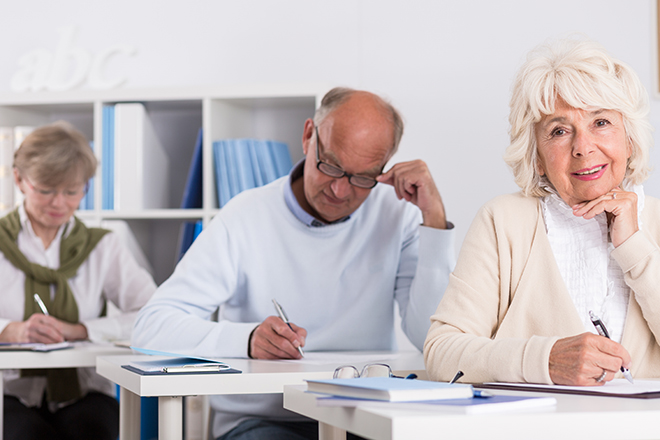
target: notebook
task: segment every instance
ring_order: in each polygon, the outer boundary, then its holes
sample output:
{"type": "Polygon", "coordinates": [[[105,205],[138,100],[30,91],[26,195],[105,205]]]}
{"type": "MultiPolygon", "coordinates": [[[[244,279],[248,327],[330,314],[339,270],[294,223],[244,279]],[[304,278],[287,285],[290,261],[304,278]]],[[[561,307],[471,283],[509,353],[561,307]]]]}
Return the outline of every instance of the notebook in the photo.
{"type": "Polygon", "coordinates": [[[307,380],[308,391],[338,396],[395,402],[469,398],[473,397],[473,389],[471,385],[461,384],[450,384],[442,382],[437,382],[387,377],[368,377],[366,378],[311,380],[307,380]]]}

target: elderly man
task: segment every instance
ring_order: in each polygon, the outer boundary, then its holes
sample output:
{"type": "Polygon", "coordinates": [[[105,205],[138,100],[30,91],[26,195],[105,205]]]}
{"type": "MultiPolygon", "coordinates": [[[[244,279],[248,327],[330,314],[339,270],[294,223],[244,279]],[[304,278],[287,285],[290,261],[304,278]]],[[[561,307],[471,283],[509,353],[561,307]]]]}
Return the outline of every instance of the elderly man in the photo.
{"type": "MultiPolygon", "coordinates": [[[[384,167],[395,152],[403,133],[403,123],[397,110],[379,96],[362,91],[336,87],[325,96],[313,119],[305,120],[302,142],[305,157],[288,175],[266,186],[239,194],[223,208],[185,255],[171,276],[140,313],[134,329],[133,342],[135,346],[210,357],[300,358],[302,350],[395,350],[393,301],[399,304],[403,330],[414,345],[421,349],[429,326],[429,318],[441,298],[454,263],[453,232],[448,229],[442,200],[425,163],[420,160],[397,164],[383,174],[384,167]],[[292,321],[291,328],[274,314],[272,299],[277,299],[292,321]],[[218,323],[208,319],[222,305],[218,323]]],[[[214,436],[225,440],[257,438],[308,438],[316,436],[315,425],[283,409],[280,395],[213,396],[214,436]]]]}

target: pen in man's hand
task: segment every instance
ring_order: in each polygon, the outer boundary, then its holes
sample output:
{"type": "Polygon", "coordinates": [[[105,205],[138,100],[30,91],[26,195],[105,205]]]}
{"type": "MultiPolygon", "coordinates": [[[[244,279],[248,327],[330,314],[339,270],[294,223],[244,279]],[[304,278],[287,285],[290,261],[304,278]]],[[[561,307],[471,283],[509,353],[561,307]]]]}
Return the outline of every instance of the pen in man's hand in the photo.
{"type": "Polygon", "coordinates": [[[40,297],[37,293],[34,293],[34,299],[37,304],[41,310],[44,315],[49,316],[49,313],[45,305],[40,297]]]}
{"type": "MultiPolygon", "coordinates": [[[[277,312],[280,318],[288,325],[291,330],[295,332],[288,319],[284,311],[277,301],[275,299],[271,299],[277,312]]],[[[297,348],[301,356],[304,356],[304,353],[300,345],[297,348]]]]}
{"type": "MultiPolygon", "coordinates": [[[[611,340],[609,333],[603,323],[600,319],[593,311],[589,311],[590,320],[593,324],[600,335],[605,337],[611,340]]],[[[632,384],[634,383],[632,376],[627,368],[621,366],[620,370],[623,374],[626,379],[632,384]]]]}

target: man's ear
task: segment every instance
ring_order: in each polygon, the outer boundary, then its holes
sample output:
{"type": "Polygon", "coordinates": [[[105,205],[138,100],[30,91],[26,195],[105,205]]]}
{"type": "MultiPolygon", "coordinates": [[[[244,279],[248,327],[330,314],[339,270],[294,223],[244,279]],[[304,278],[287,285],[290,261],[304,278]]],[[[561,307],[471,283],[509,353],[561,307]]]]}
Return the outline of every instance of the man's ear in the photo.
{"type": "Polygon", "coordinates": [[[303,152],[305,156],[306,156],[311,144],[312,144],[315,130],[314,129],[314,123],[312,119],[308,119],[305,121],[302,139],[303,152]]]}

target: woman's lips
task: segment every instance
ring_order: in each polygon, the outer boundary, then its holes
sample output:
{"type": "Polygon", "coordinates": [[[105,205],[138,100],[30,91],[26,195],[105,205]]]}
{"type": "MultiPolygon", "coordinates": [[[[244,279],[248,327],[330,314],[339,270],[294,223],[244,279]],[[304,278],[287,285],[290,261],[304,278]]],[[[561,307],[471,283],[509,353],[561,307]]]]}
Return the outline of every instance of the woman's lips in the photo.
{"type": "Polygon", "coordinates": [[[607,163],[589,168],[582,169],[570,174],[574,177],[578,179],[587,181],[591,180],[595,180],[601,177],[604,173],[607,167],[607,163]]]}

